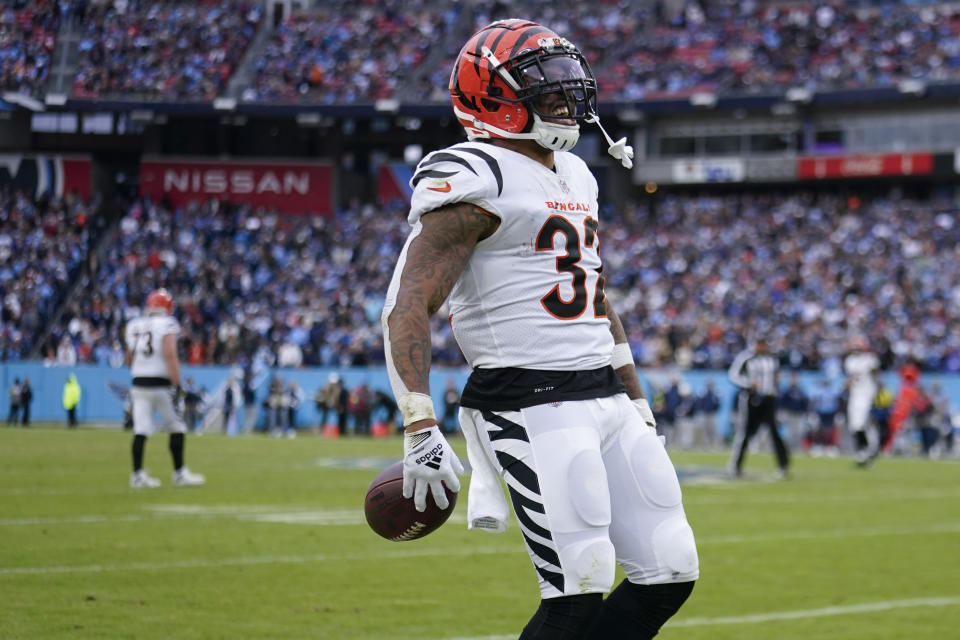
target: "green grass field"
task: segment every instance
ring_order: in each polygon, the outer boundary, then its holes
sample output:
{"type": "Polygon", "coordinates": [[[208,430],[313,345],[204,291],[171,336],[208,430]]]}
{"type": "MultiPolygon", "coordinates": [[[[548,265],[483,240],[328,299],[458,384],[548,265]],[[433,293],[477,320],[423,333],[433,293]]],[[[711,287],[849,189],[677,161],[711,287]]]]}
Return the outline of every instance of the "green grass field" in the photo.
{"type": "MultiPolygon", "coordinates": [[[[450,522],[423,540],[396,544],[376,537],[363,522],[362,499],[369,481],[401,451],[400,439],[327,441],[307,434],[295,440],[210,435],[188,438],[187,463],[209,478],[206,487],[172,488],[165,434],[148,441],[146,466],[165,483],[161,490],[128,489],[130,434],[84,427],[74,431],[51,427],[0,428],[0,638],[303,638],[432,640],[496,640],[515,638],[539,601],[536,582],[516,526],[500,536],[465,530],[465,493],[450,522]]],[[[884,458],[870,471],[855,470],[849,459],[797,459],[791,480],[774,483],[770,455],[749,458],[746,481],[689,483],[684,488],[686,508],[700,549],[701,577],[689,602],[658,636],[669,639],[942,639],[958,637],[960,626],[960,463],[884,458]]],[[[673,453],[678,468],[718,474],[727,458],[719,453],[673,453]]],[[[465,457],[462,439],[452,444],[465,457]]]]}

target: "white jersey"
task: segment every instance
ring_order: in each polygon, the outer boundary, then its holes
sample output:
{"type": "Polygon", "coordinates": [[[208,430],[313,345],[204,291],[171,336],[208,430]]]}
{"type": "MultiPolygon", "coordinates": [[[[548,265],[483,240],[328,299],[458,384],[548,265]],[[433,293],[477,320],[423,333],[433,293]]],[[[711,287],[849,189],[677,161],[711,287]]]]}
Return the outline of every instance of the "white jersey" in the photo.
{"type": "Polygon", "coordinates": [[[855,351],[846,356],[844,363],[844,369],[849,381],[849,392],[851,396],[869,397],[871,403],[876,393],[877,387],[872,373],[879,367],[879,360],[875,354],[867,351],[855,351]]]}
{"type": "MultiPolygon", "coordinates": [[[[450,321],[455,337],[469,364],[475,368],[515,368],[568,371],[597,369],[610,364],[613,340],[604,306],[602,268],[599,254],[597,181],[581,159],[568,152],[555,152],[556,172],[519,153],[486,143],[466,142],[430,154],[421,161],[411,182],[413,193],[408,222],[415,227],[410,240],[417,234],[422,214],[458,202],[472,203],[501,221],[495,233],[479,242],[449,296],[450,321]]],[[[394,305],[407,249],[403,251],[388,293],[387,306],[394,305]]]]}
{"type": "Polygon", "coordinates": [[[128,350],[133,352],[131,367],[132,378],[171,378],[162,351],[163,336],[170,334],[179,335],[180,327],[176,319],[168,315],[155,315],[136,318],[130,321],[125,327],[125,339],[128,350]]]}

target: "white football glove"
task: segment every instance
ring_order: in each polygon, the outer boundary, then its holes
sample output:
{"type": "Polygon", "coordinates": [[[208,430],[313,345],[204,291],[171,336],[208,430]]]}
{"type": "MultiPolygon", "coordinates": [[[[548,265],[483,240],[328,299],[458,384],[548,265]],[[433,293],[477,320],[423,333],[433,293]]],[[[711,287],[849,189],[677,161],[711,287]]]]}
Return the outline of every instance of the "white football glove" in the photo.
{"type": "Polygon", "coordinates": [[[443,485],[455,492],[459,492],[460,484],[457,474],[464,473],[464,467],[438,427],[438,425],[411,433],[404,433],[403,488],[402,493],[405,498],[413,497],[416,510],[422,512],[426,509],[426,499],[428,488],[432,491],[435,502],[440,509],[446,509],[449,504],[443,485]]]}
{"type": "MultiPolygon", "coordinates": [[[[654,416],[648,402],[644,397],[631,400],[637,410],[637,411],[648,427],[656,431],[656,424],[654,416]]],[[[666,437],[663,435],[657,435],[662,445],[666,446],[666,437]]]]}
{"type": "Polygon", "coordinates": [[[631,400],[640,415],[648,426],[652,428],[656,428],[656,424],[654,416],[648,402],[644,397],[631,400]]]}

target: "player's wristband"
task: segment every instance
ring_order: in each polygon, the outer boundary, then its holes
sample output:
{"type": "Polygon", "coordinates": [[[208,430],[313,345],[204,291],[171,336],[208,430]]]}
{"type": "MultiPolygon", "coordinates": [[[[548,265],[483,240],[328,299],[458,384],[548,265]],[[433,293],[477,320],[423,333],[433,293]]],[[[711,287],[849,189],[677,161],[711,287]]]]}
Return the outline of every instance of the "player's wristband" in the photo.
{"type": "Polygon", "coordinates": [[[611,367],[615,370],[627,365],[633,365],[634,361],[632,353],[628,342],[615,344],[612,353],[611,367]]]}
{"type": "Polygon", "coordinates": [[[403,417],[403,423],[405,427],[417,421],[428,419],[436,419],[432,398],[428,395],[414,392],[408,392],[401,394],[398,398],[398,406],[403,417]]]}

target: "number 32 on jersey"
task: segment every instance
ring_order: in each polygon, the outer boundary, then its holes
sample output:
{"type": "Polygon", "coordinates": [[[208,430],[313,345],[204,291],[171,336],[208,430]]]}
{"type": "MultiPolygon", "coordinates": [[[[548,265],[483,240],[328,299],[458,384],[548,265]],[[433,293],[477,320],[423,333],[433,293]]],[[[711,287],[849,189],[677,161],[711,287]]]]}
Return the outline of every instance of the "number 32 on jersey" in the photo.
{"type": "MultiPolygon", "coordinates": [[[[556,268],[558,272],[568,273],[572,276],[573,298],[566,300],[561,296],[559,283],[555,286],[540,299],[545,309],[554,316],[561,319],[570,320],[580,317],[588,307],[590,295],[587,290],[587,271],[579,264],[583,259],[579,232],[572,222],[559,215],[551,215],[541,228],[536,238],[535,247],[537,251],[554,251],[554,238],[558,233],[564,237],[565,253],[556,257],[556,268]]],[[[604,289],[605,278],[600,274],[602,267],[597,267],[598,276],[592,295],[594,316],[598,318],[606,317],[604,289]]],[[[590,216],[584,220],[585,236],[582,247],[597,249],[599,242],[597,237],[598,221],[590,216]]]]}

